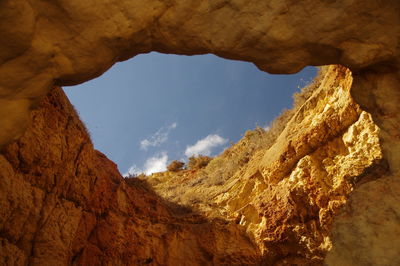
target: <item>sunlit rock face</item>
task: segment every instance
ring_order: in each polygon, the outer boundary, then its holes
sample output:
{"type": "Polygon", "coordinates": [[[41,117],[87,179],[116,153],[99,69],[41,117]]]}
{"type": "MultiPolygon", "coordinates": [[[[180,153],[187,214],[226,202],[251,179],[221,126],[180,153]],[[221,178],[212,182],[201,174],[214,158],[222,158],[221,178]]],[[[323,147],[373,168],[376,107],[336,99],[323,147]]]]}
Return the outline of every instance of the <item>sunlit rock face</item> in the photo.
{"type": "Polygon", "coordinates": [[[174,202],[193,207],[210,217],[220,217],[237,223],[244,228],[258,246],[263,255],[271,264],[296,265],[320,264],[332,246],[331,230],[333,220],[345,203],[356,185],[367,180],[370,169],[382,167],[382,154],[378,137],[379,129],[374,123],[370,114],[364,111],[354,102],[349,92],[352,82],[351,72],[343,67],[333,66],[325,69],[313,86],[313,94],[294,114],[276,140],[269,146],[268,141],[268,133],[261,129],[247,132],[243,139],[210,162],[205,169],[154,174],[146,179],[157,193],[174,202]]]}
{"type": "MultiPolygon", "coordinates": [[[[0,262],[6,265],[95,265],[99,264],[122,265],[294,265],[321,264],[329,250],[336,247],[332,237],[332,222],[357,185],[374,179],[378,168],[384,173],[378,127],[374,123],[370,114],[362,110],[354,101],[349,93],[352,83],[351,72],[344,67],[332,66],[324,69],[312,86],[311,95],[293,114],[276,139],[269,144],[268,133],[261,129],[249,131],[243,139],[215,158],[203,169],[159,173],[143,179],[123,179],[115,165],[93,147],[86,129],[62,91],[55,87],[31,115],[32,123],[22,138],[4,148],[0,156],[0,241],[1,245],[0,262]]],[[[337,226],[348,230],[345,223],[337,226]]],[[[351,257],[343,260],[351,261],[351,257]]]]}
{"type": "Polygon", "coordinates": [[[29,112],[50,89],[54,83],[60,85],[77,84],[100,75],[114,63],[141,53],[153,51],[190,55],[194,54],[211,53],[227,58],[254,62],[260,69],[275,73],[293,73],[308,65],[342,64],[356,71],[362,69],[396,65],[400,54],[398,45],[400,4],[397,0],[381,1],[350,0],[334,1],[309,0],[303,1],[263,1],[201,1],[195,0],[175,1],[157,0],[135,1],[126,0],[116,1],[44,1],[8,0],[0,2],[0,35],[4,37],[0,41],[0,126],[0,143],[4,144],[20,136],[29,121],[29,112]]]}
{"type": "Polygon", "coordinates": [[[18,141],[6,147],[0,155],[0,265],[142,265],[146,264],[159,265],[205,265],[209,264],[222,265],[258,265],[261,260],[260,252],[242,228],[233,223],[230,224],[221,219],[209,220],[200,215],[168,202],[159,197],[149,188],[137,180],[131,180],[129,186],[122,178],[115,165],[102,154],[94,149],[84,126],[66,97],[59,88],[55,88],[32,114],[32,125],[18,141]]]}
{"type": "MultiPolygon", "coordinates": [[[[320,116],[301,113],[293,118],[274,145],[258,154],[259,163],[253,179],[259,190],[269,191],[272,185],[302,196],[313,207],[304,211],[322,223],[321,209],[334,214],[351,190],[352,195],[335,219],[329,241],[320,239],[329,233],[322,233],[295,240],[304,228],[294,225],[299,222],[307,224],[308,216],[303,214],[284,220],[292,223],[280,236],[288,236],[287,240],[306,257],[321,251],[316,260],[332,245],[324,263],[331,265],[350,265],[359,263],[375,265],[399,265],[399,208],[400,142],[399,125],[400,79],[398,74],[400,2],[396,0],[380,1],[351,0],[333,1],[306,0],[302,1],[156,1],[42,1],[6,0],[0,3],[0,144],[3,148],[1,167],[0,253],[5,263],[57,264],[55,257],[61,258],[62,263],[87,263],[97,256],[117,264],[131,263],[117,254],[124,252],[138,261],[162,263],[160,258],[147,257],[147,253],[127,245],[124,240],[130,223],[104,212],[120,212],[120,187],[125,185],[113,164],[94,151],[78,119],[68,120],[72,113],[68,104],[53,95],[52,106],[43,107],[43,99],[54,86],[80,83],[100,75],[114,63],[150,51],[181,54],[213,53],[222,57],[253,62],[261,69],[273,73],[292,73],[307,65],[339,64],[349,67],[354,80],[348,87],[355,103],[339,100],[348,92],[335,85],[332,94],[339,99],[331,102],[322,95],[314,98],[322,104],[309,109],[320,116]],[[324,179],[330,180],[317,195],[328,195],[328,205],[303,193],[324,179]],[[341,187],[349,175],[355,183],[341,189],[340,199],[331,204],[330,193],[341,187]],[[97,214],[88,218],[79,218],[85,211],[97,214]],[[381,155],[375,145],[378,136],[381,149],[381,155]],[[369,126],[373,120],[379,128],[369,126]],[[314,174],[307,178],[307,170],[314,174]],[[40,106],[42,111],[31,111],[40,106]],[[38,112],[43,112],[42,118],[38,118],[38,112]],[[298,233],[286,235],[296,229],[298,233]],[[23,136],[19,141],[4,147],[23,136]],[[29,130],[23,135],[30,122],[29,130]],[[82,234],[84,238],[74,239],[82,234]]],[[[257,212],[266,207],[266,212],[259,217],[238,213],[238,224],[251,233],[242,235],[245,252],[238,249],[223,251],[211,258],[217,263],[229,258],[232,263],[236,258],[245,257],[253,264],[260,258],[257,250],[275,260],[282,254],[292,254],[281,246],[272,252],[275,244],[267,225],[258,231],[259,221],[271,214],[270,207],[256,205],[257,212]],[[246,240],[254,231],[260,240],[246,240]]],[[[148,193],[133,185],[134,193],[122,192],[140,202],[148,193]]],[[[276,206],[293,206],[288,194],[282,194],[276,206]]],[[[211,259],[202,242],[198,248],[200,258],[211,259]]],[[[219,206],[235,206],[233,197],[223,203],[215,203],[219,206]]],[[[338,81],[350,83],[345,70],[338,81]]],[[[238,187],[250,180],[253,175],[243,172],[247,179],[238,183],[238,187]]],[[[231,233],[222,229],[225,241],[230,242],[231,233]]],[[[292,217],[293,212],[283,213],[279,217],[292,217]]],[[[264,192],[265,202],[275,202],[264,192]]],[[[243,189],[243,197],[255,189],[243,189]]],[[[158,237],[161,229],[154,229],[154,237],[158,237]]],[[[188,236],[196,235],[189,225],[188,236]]],[[[165,254],[177,254],[165,248],[165,254]]],[[[220,243],[217,236],[211,240],[220,243]]]]}

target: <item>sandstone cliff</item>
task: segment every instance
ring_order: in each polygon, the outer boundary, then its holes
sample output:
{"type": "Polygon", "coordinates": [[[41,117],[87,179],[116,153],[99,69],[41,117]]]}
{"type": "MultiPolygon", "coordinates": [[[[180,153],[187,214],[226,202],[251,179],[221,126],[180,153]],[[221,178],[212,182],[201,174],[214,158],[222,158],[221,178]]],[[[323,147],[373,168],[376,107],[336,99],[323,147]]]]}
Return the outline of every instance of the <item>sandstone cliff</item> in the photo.
{"type": "Polygon", "coordinates": [[[29,121],[29,113],[54,85],[68,85],[80,83],[100,75],[116,62],[128,59],[138,54],[154,51],[187,55],[212,53],[225,58],[254,62],[260,69],[274,73],[293,73],[308,65],[342,64],[355,71],[364,70],[390,69],[398,65],[400,53],[398,38],[400,31],[400,3],[396,0],[348,0],[332,1],[310,0],[296,1],[290,0],[216,1],[182,0],[121,0],[99,1],[63,0],[49,1],[3,0],[0,4],[0,35],[5,37],[0,40],[0,126],[0,146],[21,136],[29,121]]]}
{"type": "Polygon", "coordinates": [[[84,126],[61,89],[55,87],[41,104],[40,108],[32,113],[32,125],[20,140],[4,148],[0,156],[0,265],[146,265],[203,265],[211,263],[217,265],[238,265],[242,264],[255,265],[260,262],[259,252],[242,228],[220,219],[209,220],[201,215],[163,200],[144,184],[138,180],[131,180],[129,187],[118,171],[116,165],[99,152],[95,151],[84,126]]]}
{"type": "Polygon", "coordinates": [[[222,217],[243,227],[259,247],[264,257],[274,264],[306,265],[312,263],[320,263],[332,245],[330,238],[333,218],[344,204],[356,184],[367,181],[369,171],[375,168],[385,170],[378,136],[379,130],[368,113],[361,110],[351,97],[349,92],[352,82],[351,72],[342,67],[332,66],[321,73],[321,77],[312,86],[313,93],[309,99],[292,114],[289,121],[276,139],[271,144],[270,133],[260,129],[247,132],[244,138],[221,155],[215,158],[203,169],[161,173],[145,178],[160,195],[176,203],[191,206],[210,217],[222,217]]]}
{"type": "Polygon", "coordinates": [[[325,69],[312,86],[309,98],[285,117],[288,122],[273,126],[270,133],[260,129],[247,132],[244,138],[214,159],[203,169],[159,173],[143,179],[123,179],[115,165],[99,152],[94,150],[85,128],[68,100],[59,88],[54,88],[32,115],[32,124],[20,140],[5,147],[0,156],[0,264],[7,265],[204,265],[264,265],[321,264],[327,252],[332,247],[331,234],[333,220],[355,186],[376,177],[377,171],[386,171],[378,136],[379,130],[369,114],[361,110],[348,93],[352,83],[351,72],[344,67],[332,66],[325,69]]]}
{"type": "MultiPolygon", "coordinates": [[[[368,152],[365,161],[366,170],[358,177],[362,180],[354,186],[344,186],[342,197],[353,188],[349,199],[337,216],[332,228],[332,247],[324,262],[329,265],[399,265],[400,241],[400,178],[400,110],[400,67],[400,2],[396,0],[340,0],[334,1],[306,0],[302,1],[284,0],[225,1],[171,0],[47,1],[3,0],[0,4],[0,138],[0,148],[19,139],[17,144],[6,147],[1,158],[1,201],[0,216],[1,258],[42,262],[60,251],[61,261],[80,260],[88,254],[107,254],[100,258],[106,263],[122,258],[123,248],[98,247],[103,240],[94,240],[95,233],[84,238],[85,246],[69,244],[80,251],[67,248],[74,226],[58,226],[50,214],[66,217],[80,216],[70,204],[60,200],[55,206],[51,196],[80,204],[84,213],[96,210],[96,218],[87,223],[88,231],[105,217],[99,213],[114,212],[116,193],[126,185],[116,185],[121,178],[110,162],[93,151],[87,137],[77,126],[77,139],[68,137],[68,131],[79,123],[65,121],[72,113],[68,111],[57,118],[47,117],[41,126],[30,126],[24,140],[20,138],[40,111],[44,116],[46,107],[34,112],[53,87],[80,83],[100,75],[115,63],[149,51],[190,55],[212,53],[225,58],[248,61],[257,65],[260,69],[274,73],[292,73],[307,65],[340,64],[349,68],[353,76],[350,94],[363,110],[369,112],[379,129],[378,136],[383,159],[367,168],[367,162],[376,158],[368,152]],[[52,252],[40,247],[58,239],[66,242],[52,252]],[[28,140],[32,134],[36,134],[37,144],[28,140]],[[49,233],[50,227],[59,233],[54,237],[49,233]],[[110,173],[104,173],[100,166],[105,165],[110,173]],[[92,159],[80,160],[81,154],[92,159]],[[58,127],[57,134],[50,127],[58,127]]],[[[307,190],[310,184],[295,181],[304,173],[294,170],[302,162],[320,177],[325,173],[329,180],[333,172],[352,176],[358,174],[362,167],[337,168],[335,162],[351,163],[344,150],[349,150],[359,131],[365,132],[362,121],[350,131],[350,126],[361,117],[366,121],[370,121],[369,115],[357,112],[349,103],[347,111],[336,113],[339,107],[333,101],[317,122],[327,117],[330,122],[313,124],[311,116],[301,112],[294,119],[304,126],[310,126],[309,131],[286,129],[266,154],[252,155],[252,163],[257,156],[260,163],[254,184],[263,182],[282,187],[286,182],[299,183],[297,190],[307,190]],[[338,150],[319,154],[320,146],[336,139],[348,129],[342,144],[337,140],[338,150]],[[335,131],[327,138],[311,130],[335,131]],[[331,155],[344,151],[343,157],[331,155]]],[[[335,179],[318,195],[327,195],[327,201],[332,202],[331,193],[338,184],[347,184],[335,179]]],[[[327,249],[312,247],[322,241],[312,240],[313,244],[301,251],[303,257],[315,251],[327,249]]],[[[216,195],[220,195],[216,205],[224,209],[235,192],[231,190],[224,204],[217,188],[216,195]]],[[[267,254],[268,236],[264,246],[256,237],[254,242],[263,254],[267,254]]],[[[255,218],[246,229],[251,236],[259,223],[255,218]]],[[[358,145],[349,153],[362,158],[365,152],[358,152],[358,145]]],[[[313,211],[327,210],[325,204],[318,203],[313,211]]],[[[247,217],[233,207],[228,207],[242,217],[247,217]]],[[[119,242],[111,247],[124,246],[119,242]]],[[[251,207],[257,202],[251,198],[251,207]]],[[[124,224],[120,232],[126,233],[124,224]]],[[[255,213],[263,208],[256,206],[255,213]]],[[[64,222],[71,219],[58,218],[64,222]]]]}

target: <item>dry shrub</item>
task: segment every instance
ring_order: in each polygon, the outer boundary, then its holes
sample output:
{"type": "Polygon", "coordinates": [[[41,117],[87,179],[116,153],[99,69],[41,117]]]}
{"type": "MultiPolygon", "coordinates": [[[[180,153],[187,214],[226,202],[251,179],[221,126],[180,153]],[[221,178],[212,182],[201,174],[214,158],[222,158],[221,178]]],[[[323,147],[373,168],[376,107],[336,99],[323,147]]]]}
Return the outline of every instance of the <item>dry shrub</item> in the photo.
{"type": "Polygon", "coordinates": [[[324,75],[321,70],[318,77],[309,85],[304,88],[294,96],[294,102],[292,110],[283,110],[281,114],[271,123],[268,129],[257,127],[256,129],[247,131],[239,142],[226,149],[222,154],[212,159],[207,156],[190,157],[187,165],[189,169],[199,169],[196,173],[192,173],[192,176],[181,183],[179,179],[174,180],[168,179],[156,183],[159,185],[163,182],[172,182],[170,183],[165,183],[164,187],[168,188],[168,195],[169,199],[186,205],[201,204],[207,204],[218,194],[228,190],[233,182],[229,179],[236,178],[240,178],[241,168],[246,166],[251,159],[260,160],[264,152],[270,148],[285,128],[289,121],[318,88],[324,75]]]}
{"type": "Polygon", "coordinates": [[[200,169],[206,167],[208,164],[212,159],[212,158],[208,156],[204,156],[200,155],[196,157],[194,156],[189,157],[188,168],[193,170],[197,169],[200,169]]]}
{"type": "Polygon", "coordinates": [[[319,73],[313,82],[294,95],[294,104],[292,109],[286,109],[270,124],[269,129],[258,127],[256,129],[246,131],[242,140],[224,151],[223,154],[215,158],[206,169],[207,173],[207,181],[206,183],[216,185],[222,184],[229,179],[242,167],[247,164],[247,163],[257,150],[268,150],[276,141],[276,140],[285,128],[289,121],[300,108],[312,95],[319,86],[323,77],[325,69],[320,69],[319,73]]]}
{"type": "Polygon", "coordinates": [[[212,172],[216,171],[221,168],[221,166],[224,160],[220,157],[216,157],[212,159],[207,166],[207,170],[208,172],[212,172]]]}
{"type": "Polygon", "coordinates": [[[139,183],[141,183],[143,178],[147,177],[146,176],[146,175],[142,173],[143,174],[130,174],[124,178],[125,181],[127,185],[134,187],[137,187],[139,183]]]}
{"type": "Polygon", "coordinates": [[[280,115],[271,123],[270,128],[266,132],[260,139],[263,145],[263,148],[269,148],[276,140],[285,128],[289,121],[301,107],[312,95],[320,86],[323,78],[326,71],[326,67],[320,67],[317,76],[313,80],[313,81],[306,86],[301,89],[299,93],[294,93],[293,98],[293,107],[290,109],[284,109],[280,115]]]}
{"type": "Polygon", "coordinates": [[[183,169],[183,168],[185,164],[186,163],[176,160],[172,161],[167,167],[167,170],[173,172],[177,172],[183,169]]]}
{"type": "Polygon", "coordinates": [[[284,109],[280,115],[276,118],[274,120],[271,124],[270,127],[260,139],[264,149],[267,149],[273,145],[278,137],[282,132],[285,128],[291,118],[292,118],[296,111],[292,109],[291,110],[287,109],[284,109]]]}

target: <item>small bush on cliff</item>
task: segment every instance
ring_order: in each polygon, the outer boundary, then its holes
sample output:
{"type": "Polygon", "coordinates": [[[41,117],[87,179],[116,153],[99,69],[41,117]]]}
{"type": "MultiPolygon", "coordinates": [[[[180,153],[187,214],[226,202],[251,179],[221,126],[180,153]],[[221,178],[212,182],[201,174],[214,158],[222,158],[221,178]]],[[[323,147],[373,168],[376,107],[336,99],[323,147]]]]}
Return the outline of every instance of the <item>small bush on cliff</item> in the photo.
{"type": "Polygon", "coordinates": [[[186,163],[176,160],[173,161],[167,166],[167,170],[172,172],[176,172],[182,170],[185,164],[186,163]]]}
{"type": "Polygon", "coordinates": [[[194,156],[190,157],[189,160],[188,164],[188,168],[193,170],[196,169],[200,169],[206,167],[208,164],[212,159],[212,158],[208,156],[204,156],[200,155],[196,157],[194,156]]]}
{"type": "Polygon", "coordinates": [[[138,175],[134,173],[129,173],[125,176],[124,177],[125,179],[134,178],[136,178],[138,175]]]}
{"type": "Polygon", "coordinates": [[[206,156],[193,157],[189,158],[188,169],[196,169],[196,172],[188,171],[183,175],[175,175],[175,178],[168,178],[161,181],[154,182],[160,189],[168,199],[181,204],[191,206],[194,204],[209,204],[216,196],[229,190],[236,184],[236,180],[240,179],[246,169],[245,167],[241,172],[241,168],[246,166],[250,160],[254,160],[255,166],[263,158],[265,151],[269,149],[276,141],[291,119],[297,119],[294,116],[310,98],[315,91],[319,88],[324,74],[324,68],[321,69],[316,79],[294,96],[294,103],[292,109],[285,110],[266,128],[258,127],[245,133],[243,138],[237,143],[228,148],[220,155],[212,159],[206,156]]]}
{"type": "Polygon", "coordinates": [[[203,183],[215,185],[223,184],[229,179],[254,156],[257,151],[269,149],[276,141],[276,140],[285,128],[289,121],[301,107],[312,95],[319,86],[323,77],[323,73],[324,69],[321,69],[314,81],[305,87],[298,93],[294,94],[294,104],[292,109],[285,109],[266,129],[259,127],[253,130],[248,130],[241,141],[225,150],[223,154],[214,159],[206,169],[207,171],[207,181],[203,183]]]}
{"type": "Polygon", "coordinates": [[[130,186],[135,186],[139,183],[137,182],[141,182],[140,180],[146,177],[146,175],[142,173],[143,174],[135,174],[129,173],[127,177],[126,175],[124,179],[126,183],[126,184],[130,186]]]}

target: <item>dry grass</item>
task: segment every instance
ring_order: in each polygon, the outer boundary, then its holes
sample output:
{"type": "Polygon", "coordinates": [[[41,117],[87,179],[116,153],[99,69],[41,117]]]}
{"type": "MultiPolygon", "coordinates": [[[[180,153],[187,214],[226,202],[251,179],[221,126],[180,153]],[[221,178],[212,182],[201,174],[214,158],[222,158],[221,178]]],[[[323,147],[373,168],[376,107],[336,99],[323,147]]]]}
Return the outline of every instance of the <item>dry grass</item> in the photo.
{"type": "Polygon", "coordinates": [[[293,95],[294,101],[292,109],[284,110],[270,125],[268,130],[258,127],[253,130],[248,130],[240,141],[227,149],[220,155],[214,158],[203,156],[189,158],[188,169],[190,170],[180,171],[178,175],[162,179],[155,184],[151,181],[155,185],[155,189],[161,193],[168,199],[183,205],[192,206],[196,204],[206,205],[213,200],[210,200],[215,196],[226,190],[234,180],[232,178],[240,176],[241,169],[247,165],[258,152],[262,152],[270,148],[285,128],[289,121],[305,102],[310,98],[313,93],[320,85],[323,75],[324,70],[320,70],[318,76],[308,85],[303,88],[300,92],[293,95]]]}
{"type": "Polygon", "coordinates": [[[192,170],[200,169],[206,167],[212,159],[212,158],[208,156],[204,156],[200,155],[196,157],[194,156],[190,157],[189,160],[188,164],[188,168],[192,170]]]}

